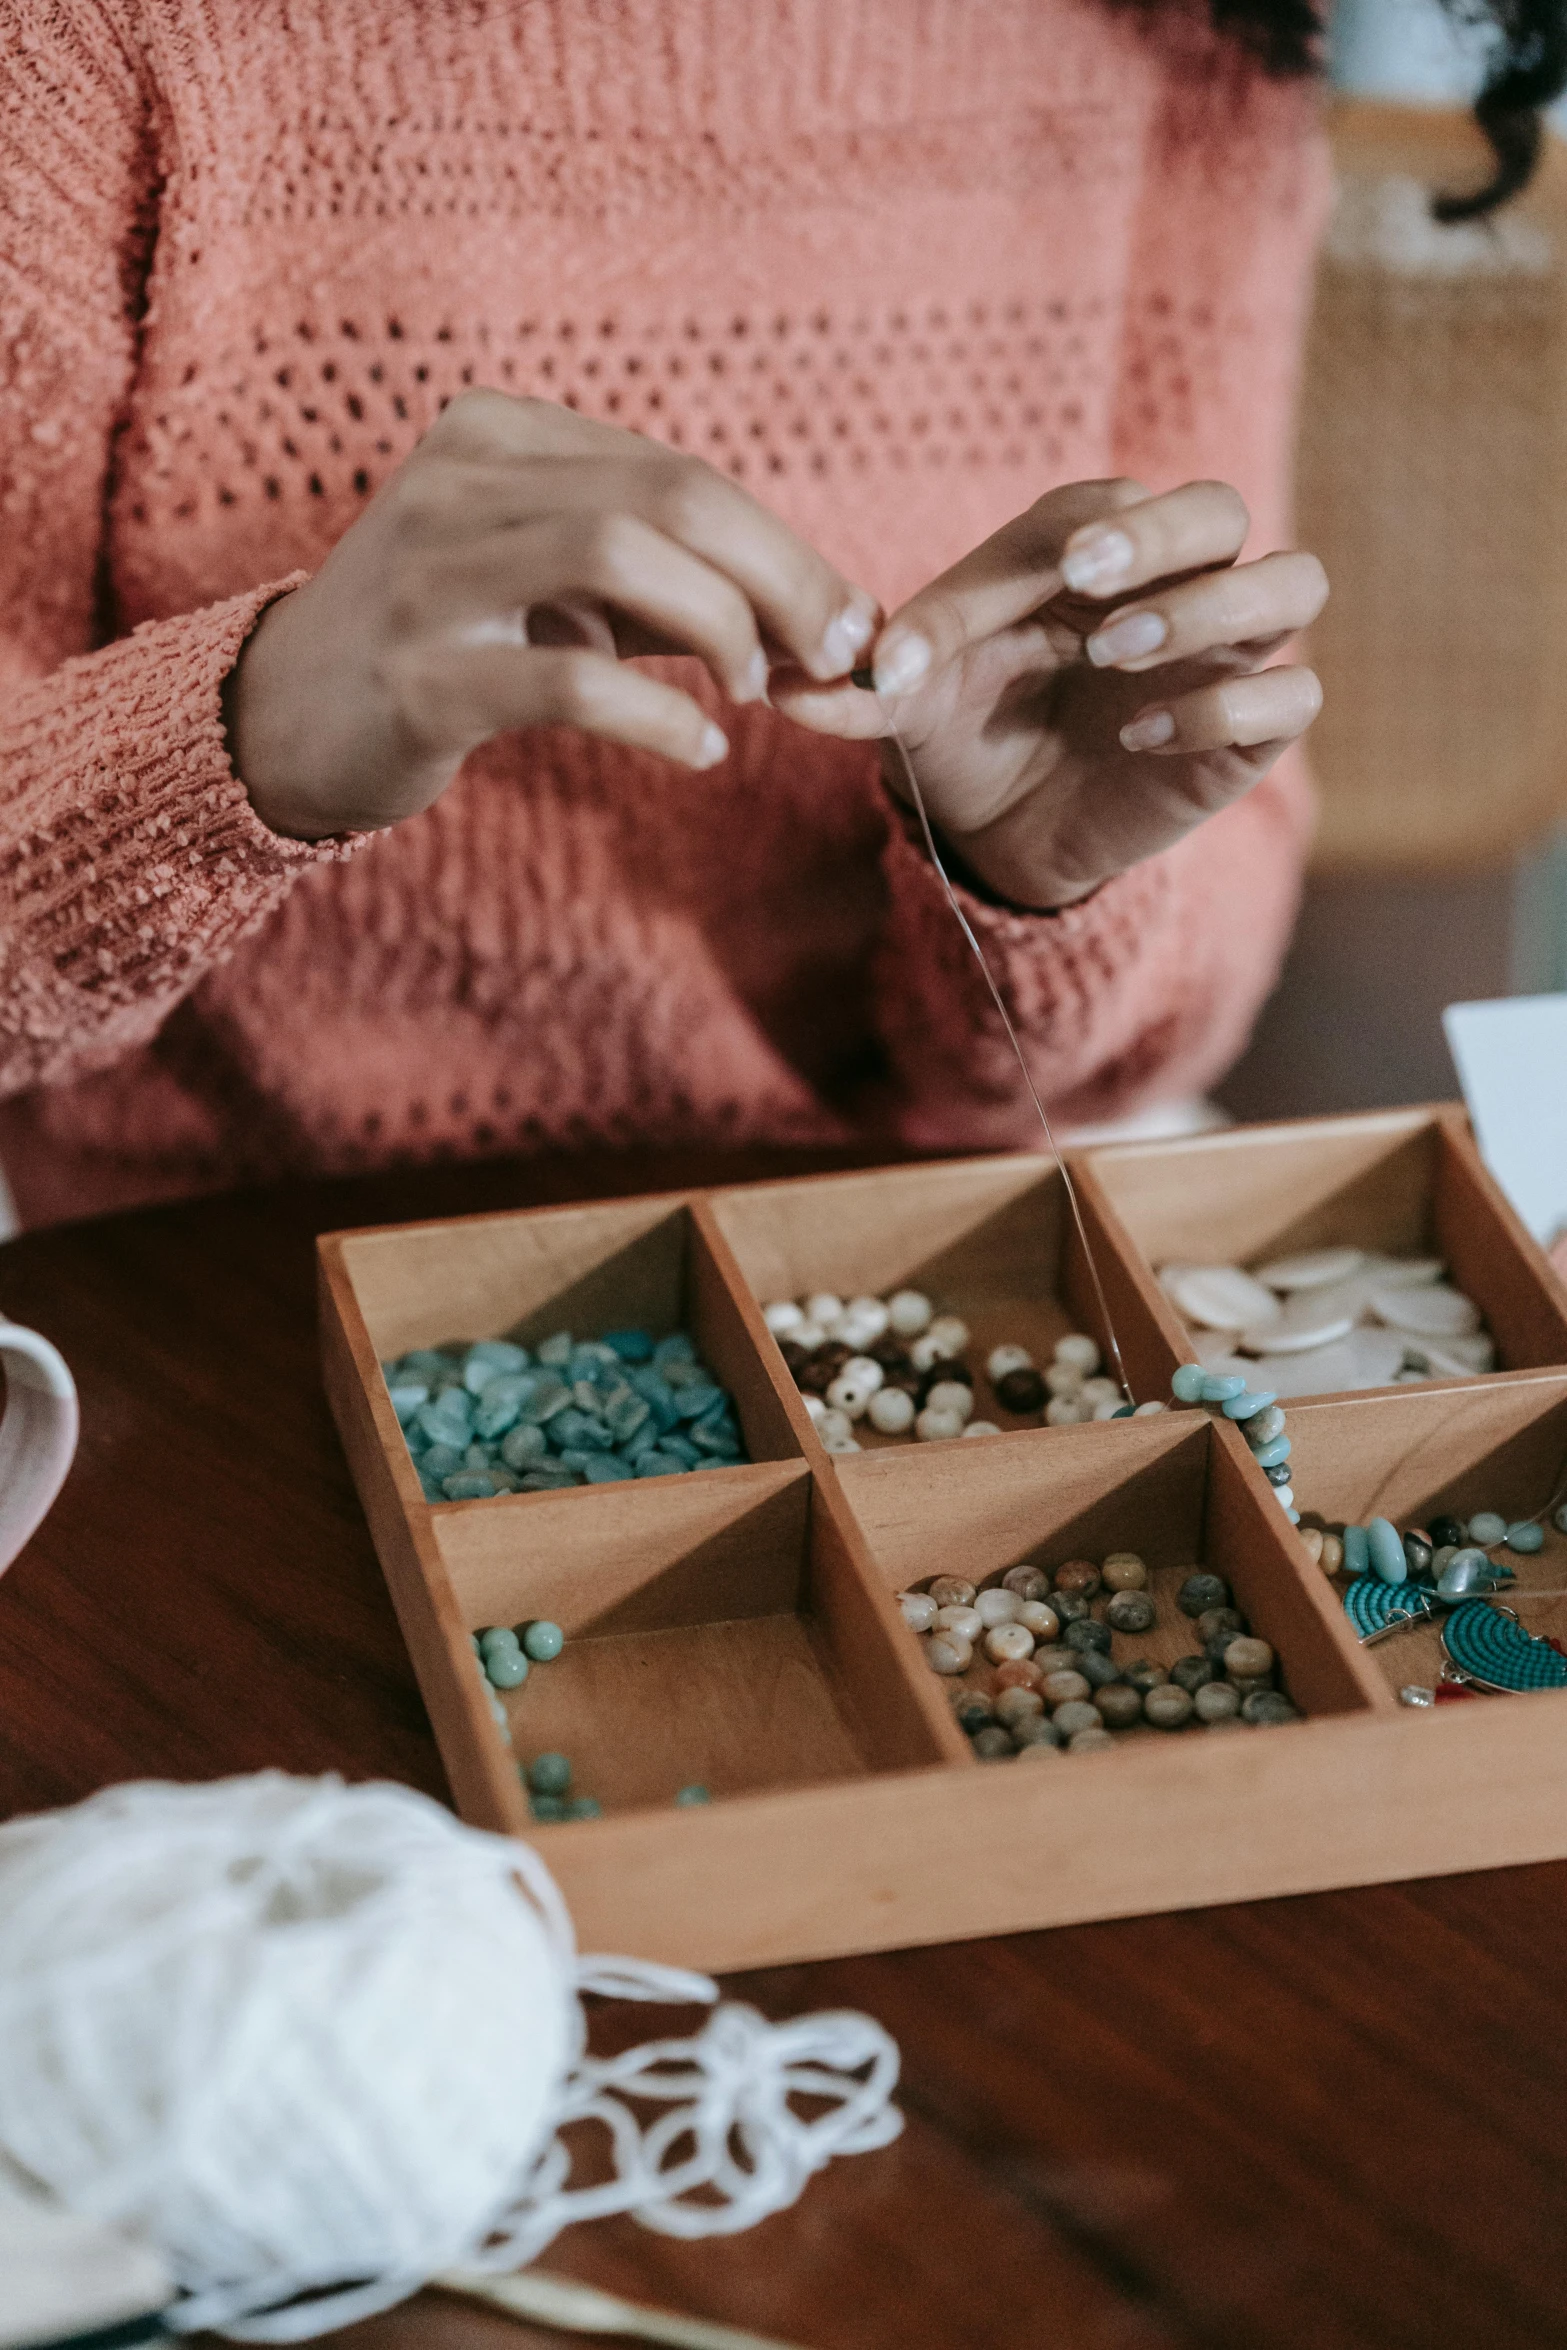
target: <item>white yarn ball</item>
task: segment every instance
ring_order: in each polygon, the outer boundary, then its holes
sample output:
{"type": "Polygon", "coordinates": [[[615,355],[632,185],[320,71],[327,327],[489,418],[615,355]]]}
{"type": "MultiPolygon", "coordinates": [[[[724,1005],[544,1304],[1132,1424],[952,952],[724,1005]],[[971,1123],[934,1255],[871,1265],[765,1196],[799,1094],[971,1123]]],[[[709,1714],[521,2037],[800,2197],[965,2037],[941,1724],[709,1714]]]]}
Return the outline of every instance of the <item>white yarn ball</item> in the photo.
{"type": "Polygon", "coordinates": [[[268,1775],[201,1786],[125,1785],[73,1809],[0,1828],[0,2148],[72,2210],[120,2224],[163,2249],[188,2292],[221,2294],[243,2280],[249,2304],[355,2278],[423,2279],[472,2250],[486,2223],[515,2197],[553,2129],[559,2092],[580,2040],[569,1928],[517,1882],[523,1848],[467,1829],[411,1790],[268,1775]]]}

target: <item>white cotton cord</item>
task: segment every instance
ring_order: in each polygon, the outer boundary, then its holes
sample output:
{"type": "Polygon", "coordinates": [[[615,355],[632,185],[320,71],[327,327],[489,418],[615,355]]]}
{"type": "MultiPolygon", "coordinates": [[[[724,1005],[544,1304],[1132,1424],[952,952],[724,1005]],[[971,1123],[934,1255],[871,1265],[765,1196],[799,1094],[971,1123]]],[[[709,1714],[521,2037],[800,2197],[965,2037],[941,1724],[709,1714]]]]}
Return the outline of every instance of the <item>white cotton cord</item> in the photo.
{"type": "Polygon", "coordinates": [[[712,2005],[718,1992],[708,1977],[626,1958],[578,1958],[566,1906],[535,1852],[514,1840],[470,1829],[412,1790],[272,1773],[192,1788],[139,1783],[0,1829],[0,2162],[63,2209],[119,2227],[164,2255],[183,2293],[166,2321],[179,2332],[215,2329],[243,2342],[303,2341],[395,2304],[443,2272],[519,2265],[575,2220],[621,2210],[668,2234],[728,2233],[789,2204],[834,2153],[868,2150],[897,2135],[895,2044],[868,2018],[831,2014],[772,2027],[748,2008],[718,2007],[700,2033],[602,2060],[590,2056],[580,1994],[712,2005]],[[576,2189],[563,2133],[577,2123],[608,2145],[611,2176],[576,2189]],[[803,2096],[825,2107],[808,2121],[789,2102],[803,2096]]]}
{"type": "Polygon", "coordinates": [[[1090,1243],[1073,1181],[1056,1141],[1040,1094],[1000,988],[943,863],[911,757],[883,696],[876,695],[887,733],[897,753],[920,824],[926,850],[942,886],[948,906],[979,967],[1012,1050],[1053,1159],[1063,1181],[1069,1206],[1089,1271],[1121,1391],[1128,1402],[1135,1403],[1095,1255],[1090,1243]]]}

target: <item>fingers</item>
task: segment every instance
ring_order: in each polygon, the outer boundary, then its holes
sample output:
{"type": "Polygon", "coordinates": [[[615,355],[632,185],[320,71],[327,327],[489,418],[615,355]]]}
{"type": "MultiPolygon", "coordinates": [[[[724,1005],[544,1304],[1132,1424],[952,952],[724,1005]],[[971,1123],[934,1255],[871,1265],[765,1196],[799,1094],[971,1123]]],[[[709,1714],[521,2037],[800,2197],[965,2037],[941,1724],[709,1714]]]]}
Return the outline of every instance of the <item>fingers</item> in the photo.
{"type": "Polygon", "coordinates": [[[1147,498],[1147,492],[1135,481],[1115,480],[1072,484],[1039,500],[899,609],[887,622],[876,644],[873,669],[877,690],[890,695],[913,691],[930,674],[1034,612],[1060,591],[1062,551],[1082,528],[1147,498]]]}
{"type": "Polygon", "coordinates": [[[751,605],[732,581],[631,514],[566,512],[548,516],[424,558],[411,600],[413,626],[449,629],[466,618],[518,610],[542,604],[597,604],[633,618],[654,635],[703,658],[720,689],[741,704],[764,697],[769,673],[751,605]]]}
{"type": "Polygon", "coordinates": [[[1196,657],[1220,647],[1276,644],[1316,619],[1328,597],[1328,582],[1320,562],[1309,553],[1273,554],[1250,565],[1209,572],[1115,610],[1085,641],[1084,650],[1092,664],[1137,673],[1174,661],[1196,657]]]}
{"type": "Polygon", "coordinates": [[[399,716],[422,757],[433,762],[459,757],[492,735],[520,728],[559,724],[655,753],[699,770],[716,765],[729,751],[724,734],[687,695],[606,655],[577,649],[514,649],[490,642],[461,648],[425,641],[392,664],[391,682],[399,716]]]}
{"type": "Polygon", "coordinates": [[[1222,482],[1196,482],[1118,512],[1113,519],[1089,521],[1074,531],[1063,549],[1060,570],[1067,588],[1095,599],[1121,596],[1135,588],[1170,575],[1234,562],[1250,528],[1247,510],[1237,491],[1222,482]]]}
{"type": "Polygon", "coordinates": [[[1285,665],[1248,676],[1231,677],[1176,697],[1166,704],[1151,704],[1120,729],[1120,742],[1127,751],[1187,756],[1240,748],[1269,753],[1268,759],[1307,730],[1321,709],[1321,684],[1309,668],[1285,665]]]}

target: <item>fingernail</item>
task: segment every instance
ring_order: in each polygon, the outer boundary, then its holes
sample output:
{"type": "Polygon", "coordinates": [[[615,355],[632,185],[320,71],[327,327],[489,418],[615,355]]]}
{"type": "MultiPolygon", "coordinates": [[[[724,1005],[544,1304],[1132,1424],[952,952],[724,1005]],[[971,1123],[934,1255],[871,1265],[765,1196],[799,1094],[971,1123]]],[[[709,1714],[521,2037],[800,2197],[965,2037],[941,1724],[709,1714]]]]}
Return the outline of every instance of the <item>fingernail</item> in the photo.
{"type": "Polygon", "coordinates": [[[715,725],[709,722],[704,729],[693,765],[699,770],[706,770],[726,759],[730,748],[727,736],[715,725]]]}
{"type": "Polygon", "coordinates": [[[1169,742],[1175,734],[1175,721],[1169,711],[1157,710],[1140,714],[1121,729],[1119,739],[1124,748],[1132,752],[1155,749],[1169,742]]]}
{"type": "Polygon", "coordinates": [[[821,657],[826,677],[838,677],[852,669],[857,655],[869,644],[875,632],[874,613],[857,603],[845,607],[827,627],[822,642],[821,657]]]}
{"type": "Polygon", "coordinates": [[[1143,657],[1157,650],[1166,642],[1169,632],[1167,622],[1155,611],[1122,613],[1086,640],[1085,649],[1093,666],[1106,667],[1143,657]]]}
{"type": "Polygon", "coordinates": [[[744,702],[765,701],[767,694],[769,675],[769,665],[765,654],[759,646],[752,654],[744,673],[743,690],[738,699],[744,702]]]}
{"type": "Polygon", "coordinates": [[[1114,584],[1125,576],[1134,559],[1134,545],[1123,531],[1094,524],[1075,534],[1062,558],[1061,573],[1066,584],[1076,591],[1094,593],[1114,584]]]}
{"type": "Polygon", "coordinates": [[[933,656],[929,641],[916,633],[910,632],[885,640],[878,651],[873,673],[876,691],[893,695],[908,692],[923,679],[930,668],[933,656]]]}

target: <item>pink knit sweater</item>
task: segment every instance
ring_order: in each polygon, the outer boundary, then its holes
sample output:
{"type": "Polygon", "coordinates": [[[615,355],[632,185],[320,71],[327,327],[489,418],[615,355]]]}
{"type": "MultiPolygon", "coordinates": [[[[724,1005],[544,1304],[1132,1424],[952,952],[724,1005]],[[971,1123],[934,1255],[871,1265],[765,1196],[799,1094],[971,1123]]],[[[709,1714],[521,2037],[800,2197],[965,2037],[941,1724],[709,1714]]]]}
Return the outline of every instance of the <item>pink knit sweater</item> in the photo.
{"type": "MultiPolygon", "coordinates": [[[[1017,1078],[929,867],[889,812],[872,751],[813,738],[764,708],[725,714],[733,755],[701,777],[559,732],[496,740],[427,815],[368,841],[298,845],[260,823],[227,756],[220,693],[257,612],[327,551],[457,388],[479,382],[558,399],[697,452],[736,475],[890,607],[1055,482],[1125,469],[1156,486],[1214,473],[1243,488],[1263,547],[1284,537],[1291,384],[1325,173],[1308,90],[1264,81],[1191,18],[1052,0],[287,0],[0,0],[0,1092],[0,1155],[29,1222],[267,1173],[602,1141],[827,1141],[855,1131],[981,1147],[1028,1137],[1017,1078]]],[[[1213,1078],[1241,1044],[1288,932],[1309,808],[1303,777],[1284,770],[1190,840],[1057,918],[972,906],[1049,1098],[1079,1118],[1213,1078]]]]}

